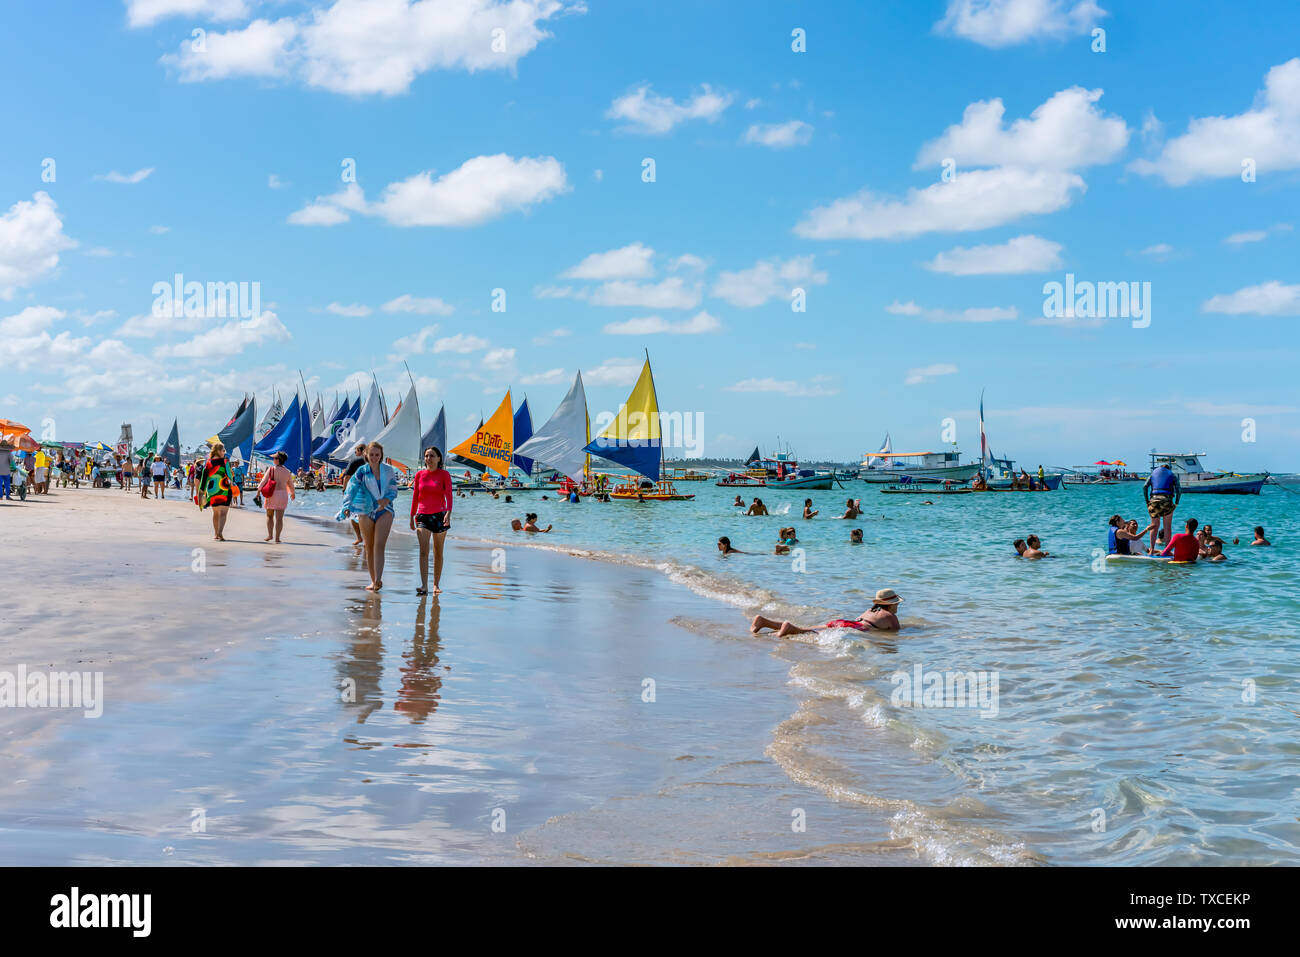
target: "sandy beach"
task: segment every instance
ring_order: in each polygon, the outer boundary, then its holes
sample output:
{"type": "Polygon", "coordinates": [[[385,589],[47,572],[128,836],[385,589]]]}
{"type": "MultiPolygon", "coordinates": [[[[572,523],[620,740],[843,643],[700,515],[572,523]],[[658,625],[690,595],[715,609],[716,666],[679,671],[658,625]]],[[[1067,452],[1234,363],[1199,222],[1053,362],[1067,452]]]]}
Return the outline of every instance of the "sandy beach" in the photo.
{"type": "Polygon", "coordinates": [[[289,518],[283,546],[266,545],[261,511],[233,508],[225,544],[212,542],[209,520],[185,500],[158,502],[115,490],[64,490],[3,508],[5,539],[28,551],[20,574],[33,586],[6,589],[1,667],[103,672],[103,716],[56,708],[0,709],[0,754],[13,772],[0,784],[0,863],[700,863],[835,862],[915,863],[915,847],[891,838],[887,815],[797,785],[766,754],[773,730],[800,708],[787,680],[790,662],[747,636],[741,616],[647,569],[612,566],[548,551],[449,543],[443,597],[416,598],[413,537],[395,534],[384,594],[372,596],[350,539],[328,525],[289,518]]]}

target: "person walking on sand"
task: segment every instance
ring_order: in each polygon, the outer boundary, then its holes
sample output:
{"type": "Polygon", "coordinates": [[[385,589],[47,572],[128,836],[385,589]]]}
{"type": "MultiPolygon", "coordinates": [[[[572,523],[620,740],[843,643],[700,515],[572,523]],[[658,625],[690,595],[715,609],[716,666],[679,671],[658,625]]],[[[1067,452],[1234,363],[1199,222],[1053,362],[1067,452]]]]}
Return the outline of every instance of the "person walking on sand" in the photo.
{"type": "MultiPolygon", "coordinates": [[[[154,460],[150,468],[155,497],[159,499],[165,499],[165,492],[167,469],[167,464],[160,454],[154,460]]],[[[141,473],[141,484],[145,483],[147,479],[142,466],[141,473]]]]}
{"type": "Polygon", "coordinates": [[[789,621],[777,621],[760,615],[753,618],[751,625],[751,633],[757,635],[765,629],[772,629],[778,637],[788,637],[792,635],[811,633],[823,629],[846,628],[862,631],[898,631],[902,627],[896,615],[897,608],[903,599],[891,589],[883,589],[876,592],[872,607],[854,620],[839,619],[830,621],[820,628],[810,628],[797,625],[789,621]]]}
{"type": "Polygon", "coordinates": [[[451,476],[444,466],[442,451],[434,446],[424,450],[424,468],[417,472],[413,482],[410,518],[410,528],[416,531],[419,547],[421,585],[415,594],[423,596],[428,594],[429,553],[432,541],[434,557],[434,595],[441,594],[440,584],[445,538],[450,525],[454,497],[451,476]]]}
{"type": "Polygon", "coordinates": [[[276,544],[281,543],[284,514],[290,500],[296,499],[294,477],[284,464],[287,460],[287,453],[280,451],[273,454],[273,464],[267,471],[259,489],[264,501],[267,523],[267,535],[264,540],[269,542],[273,539],[276,544]]]}
{"type": "Polygon", "coordinates": [[[366,590],[378,592],[383,586],[382,578],[386,545],[394,518],[394,503],[398,493],[397,470],[384,462],[383,446],[372,441],[365,449],[365,462],[352,474],[345,489],[343,506],[335,519],[340,520],[354,516],[360,529],[366,563],[371,581],[366,590]]]}
{"type": "Polygon", "coordinates": [[[212,446],[207,459],[201,466],[197,486],[195,501],[200,510],[211,507],[214,533],[214,540],[224,542],[224,531],[233,494],[233,483],[225,453],[225,447],[220,441],[212,446]]]}

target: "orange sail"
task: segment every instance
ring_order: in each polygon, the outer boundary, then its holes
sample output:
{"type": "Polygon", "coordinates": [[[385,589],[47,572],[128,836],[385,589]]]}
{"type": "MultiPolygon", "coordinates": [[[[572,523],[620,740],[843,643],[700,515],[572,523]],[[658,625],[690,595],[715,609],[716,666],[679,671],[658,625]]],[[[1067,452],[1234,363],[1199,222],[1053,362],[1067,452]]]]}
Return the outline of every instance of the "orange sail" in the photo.
{"type": "Polygon", "coordinates": [[[452,454],[478,463],[503,476],[507,475],[512,464],[513,448],[513,407],[509,389],[499,407],[486,422],[477,429],[475,433],[451,450],[452,454]]]}

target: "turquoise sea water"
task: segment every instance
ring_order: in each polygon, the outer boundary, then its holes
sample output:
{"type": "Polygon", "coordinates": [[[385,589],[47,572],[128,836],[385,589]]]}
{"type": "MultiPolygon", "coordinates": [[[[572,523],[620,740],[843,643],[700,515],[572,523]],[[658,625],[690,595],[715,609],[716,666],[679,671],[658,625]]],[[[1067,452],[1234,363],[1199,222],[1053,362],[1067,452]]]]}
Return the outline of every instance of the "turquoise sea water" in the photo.
{"type": "MultiPolygon", "coordinates": [[[[1108,566],[1097,561],[1111,513],[1145,520],[1140,484],[1073,488],[1033,495],[896,496],[856,481],[832,492],[740,490],[747,501],[759,493],[774,515],[748,519],[730,504],[737,492],[698,481],[679,485],[697,496],[691,503],[568,503],[534,492],[516,494],[514,504],[480,495],[457,499],[454,535],[523,547],[550,547],[658,569],[686,587],[733,606],[737,635],[754,611],[811,626],[864,611],[877,588],[892,587],[903,596],[903,633],[895,639],[826,631],[790,641],[753,637],[788,663],[787,684],[801,695],[798,712],[773,728],[765,752],[794,782],[842,802],[891,814],[894,835],[929,847],[928,860],[1120,864],[1300,864],[1300,828],[1294,809],[1300,778],[1300,699],[1296,650],[1300,596],[1296,517],[1300,496],[1272,486],[1259,496],[1185,495],[1176,517],[1209,521],[1226,544],[1227,563],[1190,567],[1108,566]],[[949,682],[944,693],[912,702],[897,696],[919,665],[922,682],[973,672],[987,697],[972,702],[949,682]],[[1035,563],[1017,559],[1010,542],[1036,532],[1052,557],[1035,563]],[[780,525],[796,525],[802,552],[782,557],[771,553],[780,525]],[[513,534],[509,521],[537,511],[548,535],[513,534]],[[833,520],[850,496],[864,500],[857,521],[833,520]],[[1255,524],[1265,525],[1273,548],[1247,548],[1255,524]],[[714,545],[720,534],[748,554],[721,558],[714,545]],[[810,522],[800,518],[805,496],[822,512],[810,522]],[[864,545],[849,545],[851,528],[863,528],[864,545]]],[[[322,514],[337,508],[334,493],[315,493],[301,501],[302,510],[322,514]]],[[[611,594],[607,629],[618,632],[618,595],[611,594]]]]}

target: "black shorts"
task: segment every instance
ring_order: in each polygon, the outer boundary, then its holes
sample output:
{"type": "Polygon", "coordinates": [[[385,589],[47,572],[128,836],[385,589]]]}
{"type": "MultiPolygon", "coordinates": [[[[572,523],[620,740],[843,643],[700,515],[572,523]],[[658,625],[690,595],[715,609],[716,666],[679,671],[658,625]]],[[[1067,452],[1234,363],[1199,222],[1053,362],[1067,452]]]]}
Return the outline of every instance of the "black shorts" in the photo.
{"type": "Polygon", "coordinates": [[[444,532],[447,530],[444,525],[444,512],[436,513],[421,513],[416,515],[415,519],[417,526],[435,534],[444,532]]]}

